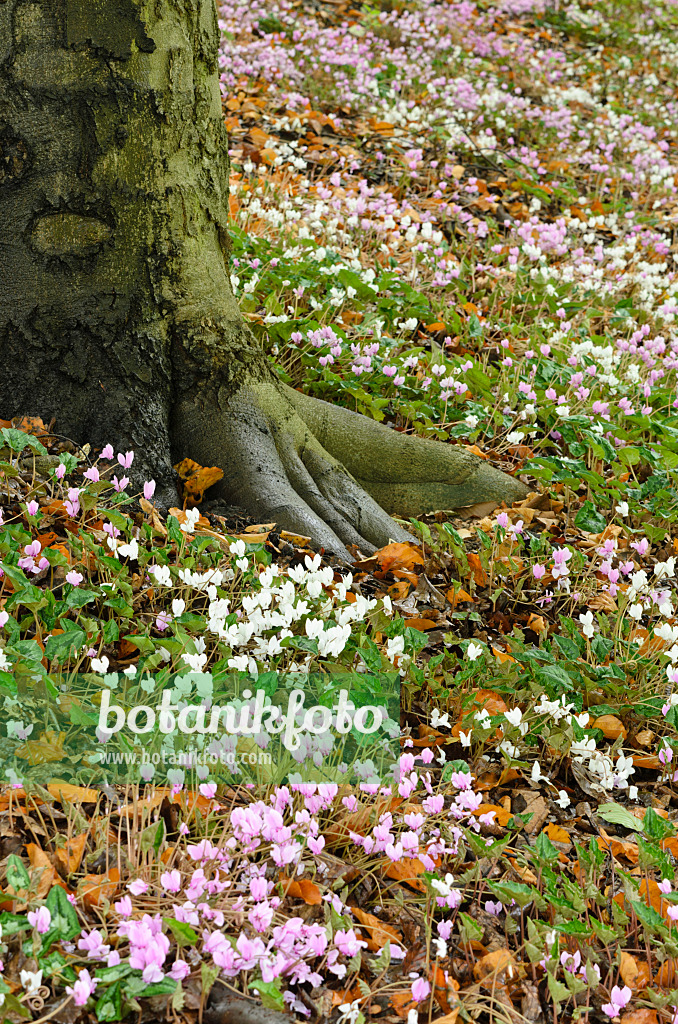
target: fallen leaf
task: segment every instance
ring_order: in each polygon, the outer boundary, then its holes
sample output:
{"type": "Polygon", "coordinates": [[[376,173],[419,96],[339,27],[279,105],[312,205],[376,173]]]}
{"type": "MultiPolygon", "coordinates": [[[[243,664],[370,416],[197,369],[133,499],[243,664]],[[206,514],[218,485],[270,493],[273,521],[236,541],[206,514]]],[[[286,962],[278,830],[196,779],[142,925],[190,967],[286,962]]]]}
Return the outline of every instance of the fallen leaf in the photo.
{"type": "Polygon", "coordinates": [[[55,857],[57,861],[61,866],[66,876],[75,873],[80,867],[86,846],[89,833],[85,832],[67,841],[66,846],[58,848],[55,852],[55,857]]]}
{"type": "Polygon", "coordinates": [[[476,981],[480,981],[491,975],[493,980],[499,975],[505,973],[510,967],[513,972],[516,968],[516,962],[513,956],[509,950],[501,948],[493,951],[484,956],[476,962],[473,968],[473,973],[476,981]]]}
{"type": "Polygon", "coordinates": [[[638,1008],[622,1015],[621,1020],[621,1024],[658,1024],[658,1019],[656,1010],[646,1007],[638,1008]]]}
{"type": "Polygon", "coordinates": [[[384,873],[388,878],[405,883],[419,892],[426,893],[426,887],[420,877],[426,869],[421,861],[417,858],[405,859],[394,862],[389,861],[384,873]]]}
{"type": "Polygon", "coordinates": [[[506,826],[513,815],[511,811],[499,805],[490,803],[482,803],[472,812],[475,817],[491,812],[495,812],[495,822],[502,827],[506,826]]]}
{"type": "Polygon", "coordinates": [[[615,740],[621,736],[624,740],[627,735],[627,731],[619,718],[613,715],[604,715],[595,719],[590,728],[600,729],[606,739],[615,740]]]}
{"type": "Polygon", "coordinates": [[[414,616],[405,620],[407,626],[423,632],[429,630],[435,629],[438,625],[438,622],[431,619],[414,616]]]}
{"type": "Polygon", "coordinates": [[[396,569],[411,571],[415,565],[423,566],[424,562],[422,551],[418,546],[408,543],[398,543],[394,542],[380,549],[371,557],[375,558],[382,572],[392,571],[396,569]]]}
{"type": "Polygon", "coordinates": [[[452,727],[450,734],[452,738],[457,739],[460,731],[467,731],[468,720],[478,711],[485,709],[489,715],[504,714],[508,709],[504,700],[493,691],[485,689],[479,689],[473,692],[472,700],[466,702],[458,720],[452,727]]]}
{"type": "Polygon", "coordinates": [[[85,803],[96,803],[101,799],[102,795],[101,791],[95,789],[76,786],[68,783],[56,781],[48,784],[47,789],[52,796],[63,805],[76,802],[85,803]]]}
{"type": "Polygon", "coordinates": [[[471,574],[477,586],[486,586],[488,577],[485,570],[481,563],[480,558],[476,553],[472,552],[467,554],[468,563],[471,571],[471,574]]]}
{"type": "Polygon", "coordinates": [[[528,629],[530,629],[537,633],[546,632],[547,630],[547,625],[543,616],[532,613],[529,617],[526,625],[528,629]]]}
{"type": "Polygon", "coordinates": [[[182,482],[184,499],[196,505],[203,500],[204,492],[210,487],[223,478],[223,471],[218,467],[203,467],[187,457],[173,467],[177,472],[182,482]]]}
{"type": "Polygon", "coordinates": [[[411,988],[408,988],[404,990],[391,993],[390,998],[390,1003],[398,1017],[403,1019],[407,1019],[410,1010],[417,1007],[412,998],[411,988]]]}
{"type": "Polygon", "coordinates": [[[56,870],[47,853],[36,844],[30,843],[26,845],[26,850],[32,871],[31,873],[35,872],[38,878],[37,889],[34,882],[31,889],[39,899],[43,899],[48,893],[56,881],[56,870]]]}
{"type": "Polygon", "coordinates": [[[78,894],[87,907],[99,907],[104,900],[110,900],[115,894],[119,888],[120,874],[118,868],[112,868],[105,874],[87,874],[81,881],[78,887],[78,894]]]}
{"type": "Polygon", "coordinates": [[[378,951],[390,942],[402,946],[404,941],[402,935],[394,928],[373,915],[353,905],[350,909],[354,917],[359,921],[364,932],[364,938],[370,951],[378,951]]]}
{"type": "Polygon", "coordinates": [[[320,905],[322,901],[322,897],[319,887],[312,880],[305,879],[291,880],[285,877],[281,877],[280,881],[282,884],[285,895],[295,898],[302,899],[307,905],[320,905]]]}
{"type": "Polygon", "coordinates": [[[52,730],[48,730],[40,734],[39,738],[35,740],[29,740],[15,750],[16,756],[27,761],[33,766],[64,759],[64,742],[66,733],[62,732],[58,734],[52,730]]]}
{"type": "Polygon", "coordinates": [[[620,964],[620,974],[624,984],[635,991],[644,989],[652,982],[652,974],[647,962],[640,961],[627,952],[622,950],[620,964]]]}
{"type": "Polygon", "coordinates": [[[554,823],[549,823],[544,829],[543,831],[552,842],[557,842],[571,846],[572,842],[569,833],[562,827],[554,823]]]}

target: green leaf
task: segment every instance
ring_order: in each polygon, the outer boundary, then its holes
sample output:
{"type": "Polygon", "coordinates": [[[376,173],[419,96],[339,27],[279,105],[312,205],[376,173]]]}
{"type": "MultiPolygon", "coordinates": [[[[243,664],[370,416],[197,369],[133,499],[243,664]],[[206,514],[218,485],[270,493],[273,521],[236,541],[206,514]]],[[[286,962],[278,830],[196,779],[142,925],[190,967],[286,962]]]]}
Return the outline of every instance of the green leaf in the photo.
{"type": "Polygon", "coordinates": [[[76,626],[68,629],[63,633],[55,636],[50,636],[45,646],[45,657],[49,660],[55,659],[60,662],[66,659],[73,654],[77,653],[84,643],[86,639],[86,633],[76,626]]]}
{"type": "Polygon", "coordinates": [[[637,832],[643,832],[643,824],[629,811],[625,808],[615,803],[609,803],[598,807],[598,815],[606,821],[611,823],[616,824],[637,832]]]}
{"type": "Polygon", "coordinates": [[[30,886],[30,876],[23,863],[19,857],[14,854],[10,854],[7,860],[6,879],[9,886],[16,892],[23,890],[28,890],[30,886]]]}
{"type": "Polygon", "coordinates": [[[139,998],[148,998],[155,995],[172,994],[175,990],[178,984],[176,980],[169,977],[165,978],[159,982],[147,984],[142,977],[137,975],[126,979],[123,985],[123,989],[124,995],[132,999],[139,998]]]}
{"type": "Polygon", "coordinates": [[[283,994],[280,988],[280,978],[267,983],[262,980],[256,979],[249,983],[249,988],[257,992],[264,1007],[275,1010],[282,1011],[285,1009],[283,994]]]}
{"type": "Polygon", "coordinates": [[[54,929],[58,931],[60,937],[67,940],[73,938],[81,932],[81,926],[74,908],[68,899],[65,891],[60,885],[54,885],[49,893],[46,902],[52,918],[50,930],[54,929]]]}
{"type": "Polygon", "coordinates": [[[637,917],[642,923],[653,931],[662,932],[667,932],[666,925],[664,919],[658,912],[641,901],[637,901],[631,900],[630,903],[637,917]]]}
{"type": "Polygon", "coordinates": [[[25,915],[18,915],[3,911],[0,915],[0,924],[3,936],[8,937],[22,931],[29,930],[31,927],[25,915]]]}
{"type": "Polygon", "coordinates": [[[202,995],[205,1002],[220,972],[220,968],[213,964],[209,965],[203,962],[201,965],[201,977],[202,995]]]}
{"type": "Polygon", "coordinates": [[[122,1017],[122,981],[117,981],[101,995],[96,1004],[95,1009],[96,1016],[99,1021],[119,1021],[122,1017]]]}
{"type": "Polygon", "coordinates": [[[0,435],[7,446],[17,453],[22,451],[27,446],[40,455],[48,455],[47,450],[35,436],[24,433],[23,431],[12,428],[1,428],[0,435]]]}
{"type": "Polygon", "coordinates": [[[578,512],[575,518],[575,526],[580,529],[587,532],[597,534],[602,532],[606,527],[606,520],[597,510],[591,501],[586,500],[578,512]]]}
{"type": "Polygon", "coordinates": [[[179,947],[191,945],[194,946],[198,944],[198,935],[188,923],[181,922],[174,918],[164,918],[165,922],[170,929],[179,947]]]}

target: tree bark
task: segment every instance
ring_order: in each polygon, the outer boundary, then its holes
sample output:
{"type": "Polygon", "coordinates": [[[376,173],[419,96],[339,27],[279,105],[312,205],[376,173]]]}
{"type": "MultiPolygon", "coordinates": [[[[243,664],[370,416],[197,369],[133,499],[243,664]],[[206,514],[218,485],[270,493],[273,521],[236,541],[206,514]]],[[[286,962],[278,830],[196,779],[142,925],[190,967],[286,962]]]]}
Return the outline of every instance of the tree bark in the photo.
{"type": "Polygon", "coordinates": [[[218,28],[214,0],[0,0],[0,416],[30,414],[56,418],[58,431],[78,441],[135,451],[133,483],[155,477],[161,504],[176,502],[172,463],[185,456],[224,468],[223,497],[288,527],[306,531],[327,547],[345,556],[348,542],[368,547],[406,536],[368,494],[392,510],[412,514],[425,508],[470,504],[485,497],[518,498],[524,486],[449,446],[411,439],[280,386],[241,316],[231,290],[228,266],[228,146],[222,115],[217,62],[218,28]]]}

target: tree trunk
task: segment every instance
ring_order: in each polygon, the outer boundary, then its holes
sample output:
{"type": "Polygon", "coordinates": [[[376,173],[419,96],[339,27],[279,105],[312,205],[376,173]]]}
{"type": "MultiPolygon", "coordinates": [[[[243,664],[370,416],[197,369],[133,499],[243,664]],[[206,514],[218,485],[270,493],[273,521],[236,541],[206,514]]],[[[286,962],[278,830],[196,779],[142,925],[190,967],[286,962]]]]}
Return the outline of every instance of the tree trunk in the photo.
{"type": "Polygon", "coordinates": [[[0,417],[28,414],[56,417],[57,431],[78,441],[135,451],[134,484],[154,476],[162,503],[177,501],[171,463],[185,456],[225,469],[221,495],[253,512],[310,534],[327,547],[344,555],[348,542],[368,547],[404,535],[364,489],[392,510],[412,514],[426,507],[451,507],[491,497],[518,497],[525,487],[449,446],[403,438],[378,425],[280,387],[239,311],[231,290],[228,267],[228,161],[217,66],[218,28],[214,0],[0,0],[0,128],[0,417]]]}

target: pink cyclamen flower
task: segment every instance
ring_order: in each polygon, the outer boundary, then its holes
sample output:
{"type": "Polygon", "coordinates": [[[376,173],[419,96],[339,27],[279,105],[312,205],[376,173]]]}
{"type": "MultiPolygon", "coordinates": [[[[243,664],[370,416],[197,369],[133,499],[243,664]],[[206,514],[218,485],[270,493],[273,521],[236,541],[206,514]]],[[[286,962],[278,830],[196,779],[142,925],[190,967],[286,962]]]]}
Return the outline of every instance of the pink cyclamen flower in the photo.
{"type": "Polygon", "coordinates": [[[145,481],[143,488],[143,495],[145,499],[150,501],[154,494],[156,488],[156,484],[155,480],[145,481]]]}
{"type": "Polygon", "coordinates": [[[181,873],[175,869],[171,871],[163,873],[160,880],[163,887],[167,892],[176,893],[180,891],[181,887],[181,873]]]}
{"type": "Polygon", "coordinates": [[[215,797],[217,789],[217,783],[204,783],[199,786],[199,791],[201,795],[208,799],[212,799],[215,797]]]}
{"type": "Polygon", "coordinates": [[[496,521],[496,525],[504,529],[506,529],[510,525],[510,521],[508,515],[504,512],[497,514],[496,521]]]}
{"type": "Polygon", "coordinates": [[[672,892],[672,882],[668,879],[663,879],[658,885],[659,890],[664,894],[667,895],[672,892]]]}
{"type": "Polygon", "coordinates": [[[28,515],[33,516],[37,515],[39,511],[39,506],[38,501],[32,500],[27,504],[26,512],[27,510],[28,515]]]}
{"type": "Polygon", "coordinates": [[[57,479],[62,480],[64,477],[66,472],[66,468],[65,464],[61,463],[55,468],[55,475],[57,479]]]}
{"type": "Polygon", "coordinates": [[[535,579],[539,579],[543,578],[546,573],[546,568],[544,565],[537,563],[532,567],[532,573],[535,579]]]}
{"type": "Polygon", "coordinates": [[[504,910],[502,902],[494,902],[489,900],[485,902],[484,908],[487,913],[491,915],[496,916],[500,914],[504,910]]]}
{"type": "Polygon", "coordinates": [[[123,469],[128,469],[132,464],[134,457],[134,451],[129,451],[124,454],[118,452],[117,460],[120,465],[123,469]]]}
{"type": "Polygon", "coordinates": [[[0,629],[4,628],[4,627],[9,619],[9,613],[4,610],[0,611],[0,629]]]}
{"type": "Polygon", "coordinates": [[[49,930],[51,922],[51,914],[49,910],[46,906],[42,906],[36,911],[30,911],[27,916],[29,923],[41,934],[45,934],[49,930]]]}
{"type": "Polygon", "coordinates": [[[91,482],[98,482],[100,478],[98,469],[94,466],[87,469],[83,474],[84,478],[91,482]]]}
{"type": "Polygon", "coordinates": [[[179,959],[174,962],[169,972],[169,974],[174,980],[181,981],[190,974],[191,967],[184,961],[179,959]]]}
{"type": "Polygon", "coordinates": [[[427,998],[431,990],[429,982],[423,978],[417,978],[412,984],[411,989],[412,997],[415,1002],[422,1002],[427,998]]]}
{"type": "Polygon", "coordinates": [[[127,887],[132,894],[136,896],[140,896],[147,892],[149,887],[148,883],[141,879],[136,879],[129,883],[127,887]]]}
{"type": "Polygon", "coordinates": [[[75,570],[70,570],[66,575],[66,581],[75,587],[77,587],[84,580],[84,575],[75,570]]]}
{"type": "Polygon", "coordinates": [[[101,458],[105,460],[111,460],[114,455],[114,450],[111,444],[109,442],[104,448],[101,453],[101,458]]]}
{"type": "Polygon", "coordinates": [[[127,917],[131,915],[133,910],[132,902],[129,896],[124,896],[117,902],[114,905],[115,910],[122,916],[127,917]]]}
{"type": "Polygon", "coordinates": [[[97,985],[98,981],[90,976],[88,970],[84,969],[80,971],[76,981],[72,987],[67,986],[65,992],[72,997],[76,1006],[84,1006],[90,997],[94,992],[97,985]]]}
{"type": "Polygon", "coordinates": [[[129,478],[125,476],[122,476],[119,481],[117,476],[113,476],[112,481],[113,486],[115,491],[120,492],[126,488],[129,483],[129,478]]]}
{"type": "Polygon", "coordinates": [[[618,1017],[631,998],[632,994],[632,990],[627,986],[620,990],[618,986],[614,986],[611,993],[610,999],[610,1003],[602,1006],[603,1011],[608,1017],[613,1018],[618,1017]]]}

